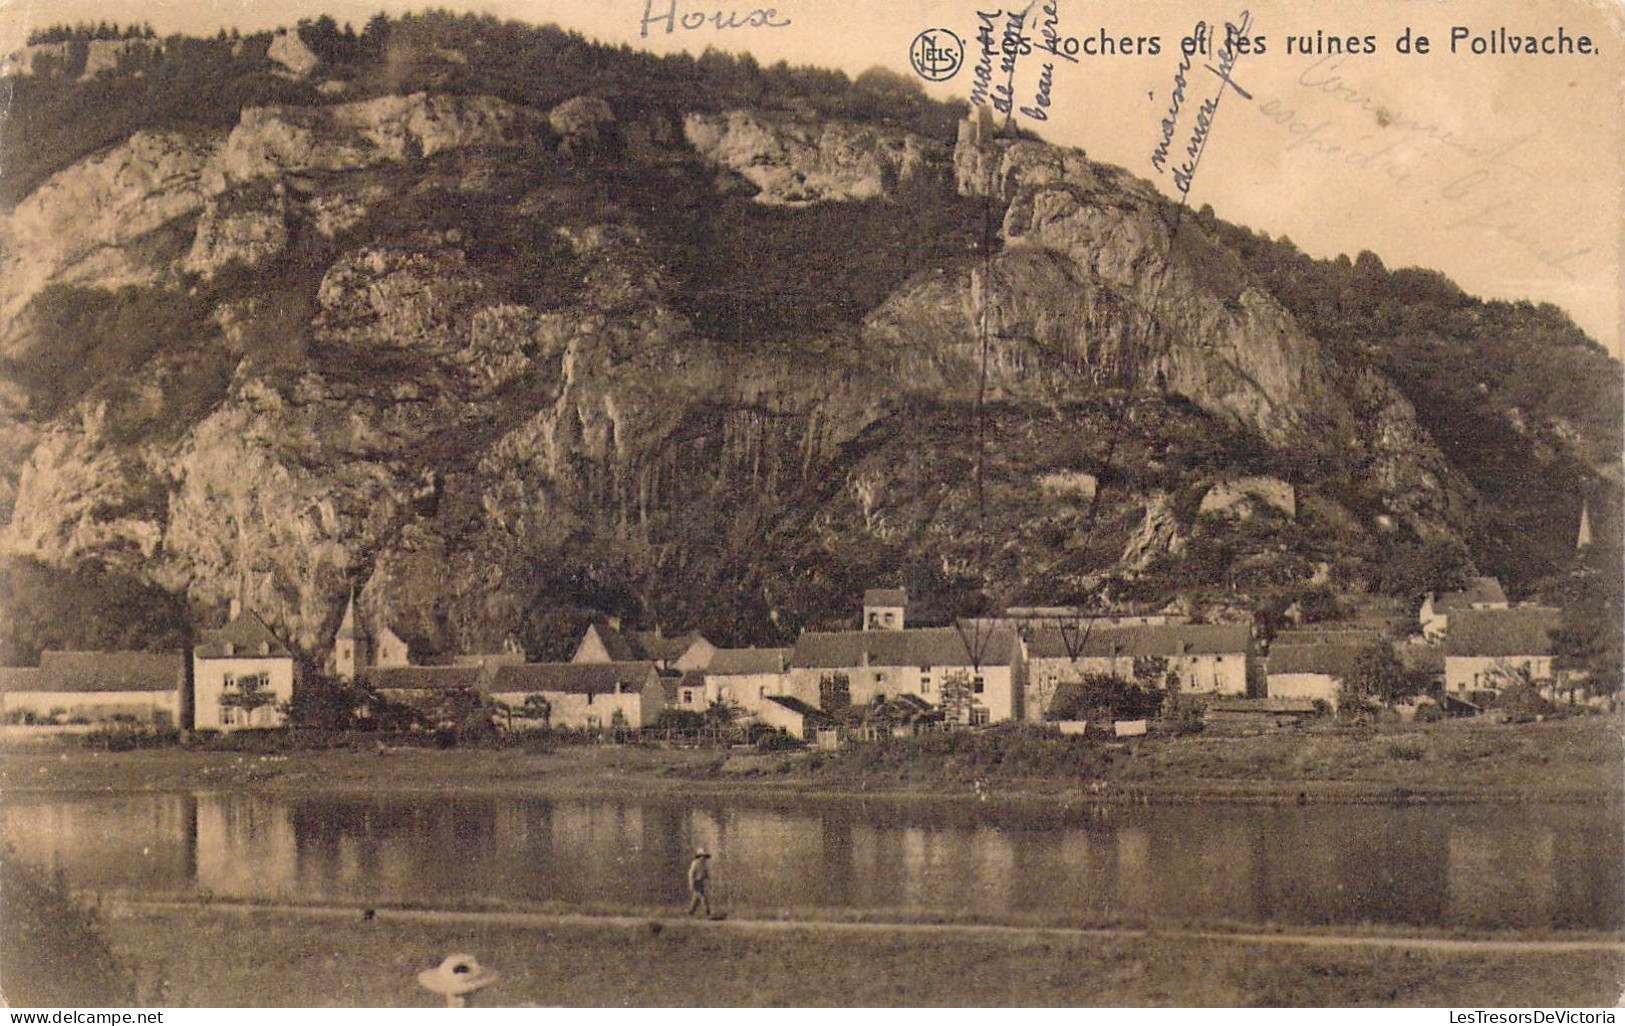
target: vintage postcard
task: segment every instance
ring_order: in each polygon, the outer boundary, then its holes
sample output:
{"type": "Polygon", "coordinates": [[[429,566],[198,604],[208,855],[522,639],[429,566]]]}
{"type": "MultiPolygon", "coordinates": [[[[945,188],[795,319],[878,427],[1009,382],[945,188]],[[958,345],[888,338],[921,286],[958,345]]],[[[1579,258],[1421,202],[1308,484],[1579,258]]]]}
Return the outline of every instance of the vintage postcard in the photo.
{"type": "Polygon", "coordinates": [[[1603,1008],[1625,994],[1625,751],[1622,747],[1622,236],[1625,232],[1625,12],[1603,0],[882,0],[453,0],[0,0],[0,994],[11,1007],[474,1006],[1326,1006],[1603,1008]]]}

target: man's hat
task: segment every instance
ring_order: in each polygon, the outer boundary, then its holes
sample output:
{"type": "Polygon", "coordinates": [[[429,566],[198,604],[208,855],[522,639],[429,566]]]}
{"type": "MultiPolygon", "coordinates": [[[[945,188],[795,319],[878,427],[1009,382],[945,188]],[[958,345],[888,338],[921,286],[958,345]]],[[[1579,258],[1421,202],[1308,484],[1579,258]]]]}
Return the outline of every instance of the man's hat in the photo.
{"type": "Polygon", "coordinates": [[[702,847],[695,850],[695,858],[709,858],[711,854],[704,848],[702,847]]]}
{"type": "Polygon", "coordinates": [[[452,954],[447,956],[439,966],[419,972],[417,976],[418,982],[426,989],[442,995],[462,995],[471,993],[497,981],[499,973],[481,966],[474,956],[466,954],[452,954]]]}

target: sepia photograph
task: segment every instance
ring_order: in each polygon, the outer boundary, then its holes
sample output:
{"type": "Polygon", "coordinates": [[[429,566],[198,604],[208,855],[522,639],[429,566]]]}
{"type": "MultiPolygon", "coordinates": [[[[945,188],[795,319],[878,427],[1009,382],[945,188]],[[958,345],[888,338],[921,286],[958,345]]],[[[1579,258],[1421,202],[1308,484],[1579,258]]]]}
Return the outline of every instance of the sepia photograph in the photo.
{"type": "Polygon", "coordinates": [[[0,1003],[12,1008],[1613,1008],[1625,1000],[1625,378],[1625,6],[1603,0],[473,0],[0,0],[0,1003]]]}

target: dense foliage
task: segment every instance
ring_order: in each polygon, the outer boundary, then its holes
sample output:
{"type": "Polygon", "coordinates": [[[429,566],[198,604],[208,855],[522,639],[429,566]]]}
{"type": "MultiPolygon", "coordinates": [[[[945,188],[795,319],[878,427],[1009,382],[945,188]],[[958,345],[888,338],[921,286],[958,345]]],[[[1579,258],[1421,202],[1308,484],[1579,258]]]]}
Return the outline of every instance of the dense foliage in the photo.
{"type": "Polygon", "coordinates": [[[0,564],[0,666],[36,665],[40,651],[46,649],[182,651],[191,638],[190,617],[185,598],[126,572],[89,563],[67,570],[50,567],[28,558],[13,557],[0,564]]]}

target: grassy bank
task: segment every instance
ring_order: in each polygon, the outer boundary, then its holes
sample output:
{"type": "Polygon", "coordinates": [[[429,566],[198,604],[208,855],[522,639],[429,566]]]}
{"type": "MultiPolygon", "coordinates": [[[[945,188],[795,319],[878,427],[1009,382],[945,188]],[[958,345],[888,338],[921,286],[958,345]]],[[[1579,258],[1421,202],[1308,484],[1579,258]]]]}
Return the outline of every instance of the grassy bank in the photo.
{"type": "Polygon", "coordinates": [[[1612,1004],[1625,980],[1625,956],[1617,952],[1451,951],[1409,946],[1363,947],[1338,943],[1240,943],[1224,939],[1147,935],[1089,935],[1001,930],[937,932],[906,927],[846,929],[813,923],[760,928],[743,924],[569,922],[552,925],[310,918],[293,913],[196,910],[116,912],[106,920],[115,951],[136,976],[145,1003],[185,1006],[421,1006],[439,1003],[415,985],[414,974],[454,951],[470,952],[504,976],[481,1000],[482,1005],[1239,1005],[1562,1006],[1612,1004]]]}
{"type": "Polygon", "coordinates": [[[1243,737],[1198,735],[1121,744],[999,733],[949,735],[858,746],[833,753],[758,754],[725,750],[592,745],[436,749],[223,751],[186,749],[105,752],[74,745],[0,752],[0,790],[99,791],[220,789],[277,792],[409,792],[568,795],[609,794],[766,794],[799,796],[896,794],[909,797],[1135,801],[1609,801],[1625,795],[1620,717],[1609,716],[1512,725],[1460,721],[1422,726],[1290,731],[1243,737]]]}

